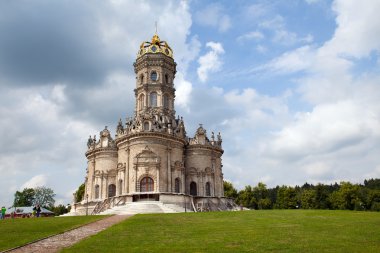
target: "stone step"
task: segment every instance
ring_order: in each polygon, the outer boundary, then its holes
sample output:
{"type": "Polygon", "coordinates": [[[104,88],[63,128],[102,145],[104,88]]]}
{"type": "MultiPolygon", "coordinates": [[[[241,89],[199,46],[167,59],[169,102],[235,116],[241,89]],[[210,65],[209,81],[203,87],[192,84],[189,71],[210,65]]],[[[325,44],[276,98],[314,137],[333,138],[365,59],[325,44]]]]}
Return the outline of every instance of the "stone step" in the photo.
{"type": "Polygon", "coordinates": [[[143,201],[139,202],[134,202],[126,203],[125,205],[117,206],[99,213],[99,214],[104,215],[116,214],[117,215],[127,214],[150,213],[169,213],[184,212],[184,209],[176,205],[170,204],[163,204],[162,202],[156,201],[143,201]]]}

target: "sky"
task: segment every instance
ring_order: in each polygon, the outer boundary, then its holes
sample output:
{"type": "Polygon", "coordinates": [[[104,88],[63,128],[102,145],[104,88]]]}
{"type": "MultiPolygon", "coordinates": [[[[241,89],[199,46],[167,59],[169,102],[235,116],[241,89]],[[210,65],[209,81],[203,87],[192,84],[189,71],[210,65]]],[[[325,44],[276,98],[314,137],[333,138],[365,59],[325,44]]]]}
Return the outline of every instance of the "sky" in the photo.
{"type": "Polygon", "coordinates": [[[271,187],[278,185],[301,185],[305,183],[330,183],[344,181],[362,183],[364,179],[380,178],[380,58],[380,0],[294,0],[178,1],[174,0],[148,1],[99,0],[95,1],[62,0],[58,1],[38,0],[30,1],[24,0],[14,1],[2,0],[0,5],[0,132],[2,140],[0,147],[0,205],[11,205],[16,191],[27,187],[46,186],[55,190],[57,204],[71,203],[73,193],[84,180],[87,165],[85,155],[88,136],[97,134],[107,125],[114,135],[117,121],[133,115],[135,78],[133,66],[140,43],[152,38],[157,20],[158,35],[172,47],[177,67],[175,82],[176,92],[176,113],[184,117],[188,136],[193,137],[200,122],[206,128],[209,137],[212,131],[222,133],[224,151],[223,160],[224,179],[231,182],[239,189],[262,182],[271,187]]]}

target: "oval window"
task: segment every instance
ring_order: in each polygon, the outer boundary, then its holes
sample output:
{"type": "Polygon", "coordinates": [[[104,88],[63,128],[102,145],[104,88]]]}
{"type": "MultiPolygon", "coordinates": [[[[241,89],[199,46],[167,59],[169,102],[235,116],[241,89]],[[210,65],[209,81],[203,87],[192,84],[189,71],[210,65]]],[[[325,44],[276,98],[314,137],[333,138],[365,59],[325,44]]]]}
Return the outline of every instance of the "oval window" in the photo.
{"type": "Polygon", "coordinates": [[[156,71],[152,71],[150,76],[151,80],[156,81],[158,80],[158,75],[156,71]]]}

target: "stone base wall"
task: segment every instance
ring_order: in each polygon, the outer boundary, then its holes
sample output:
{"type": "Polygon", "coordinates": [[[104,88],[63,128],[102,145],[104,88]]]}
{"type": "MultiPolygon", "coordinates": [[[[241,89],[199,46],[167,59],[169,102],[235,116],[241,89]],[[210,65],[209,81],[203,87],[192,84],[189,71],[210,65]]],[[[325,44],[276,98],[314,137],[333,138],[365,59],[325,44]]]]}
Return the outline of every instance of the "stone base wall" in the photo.
{"type": "MultiPolygon", "coordinates": [[[[216,211],[235,210],[239,210],[239,207],[235,204],[233,200],[225,197],[201,197],[188,195],[181,193],[152,193],[152,195],[156,195],[158,200],[164,204],[174,204],[180,207],[182,207],[191,212],[195,210],[200,211],[216,211]]],[[[77,203],[73,204],[70,213],[77,215],[86,215],[87,212],[90,216],[93,212],[97,205],[101,205],[105,201],[92,201],[87,203],[82,201],[77,203]]],[[[117,196],[106,200],[110,200],[108,201],[106,209],[102,210],[103,211],[109,208],[116,206],[120,206],[129,203],[133,202],[134,197],[138,199],[136,194],[130,194],[128,195],[117,196]]],[[[144,199],[139,200],[144,202],[144,199]]]]}

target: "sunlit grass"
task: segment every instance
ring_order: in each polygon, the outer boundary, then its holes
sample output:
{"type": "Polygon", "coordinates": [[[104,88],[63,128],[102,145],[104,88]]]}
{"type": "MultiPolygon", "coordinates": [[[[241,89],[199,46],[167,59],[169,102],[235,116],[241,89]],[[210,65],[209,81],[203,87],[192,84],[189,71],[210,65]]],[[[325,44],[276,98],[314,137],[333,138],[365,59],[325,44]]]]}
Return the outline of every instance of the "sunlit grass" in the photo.
{"type": "Polygon", "coordinates": [[[380,213],[374,212],[334,211],[320,210],[270,210],[262,211],[222,212],[200,213],[165,214],[136,215],[96,235],[84,240],[63,252],[199,252],[380,252],[380,213]]]}
{"type": "Polygon", "coordinates": [[[30,218],[24,218],[10,219],[0,220],[0,251],[1,251],[25,244],[32,241],[43,238],[50,235],[57,234],[62,232],[79,226],[84,224],[98,220],[104,218],[104,216],[79,216],[77,217],[52,217],[30,218]]]}

